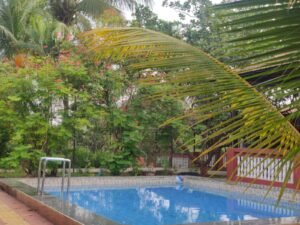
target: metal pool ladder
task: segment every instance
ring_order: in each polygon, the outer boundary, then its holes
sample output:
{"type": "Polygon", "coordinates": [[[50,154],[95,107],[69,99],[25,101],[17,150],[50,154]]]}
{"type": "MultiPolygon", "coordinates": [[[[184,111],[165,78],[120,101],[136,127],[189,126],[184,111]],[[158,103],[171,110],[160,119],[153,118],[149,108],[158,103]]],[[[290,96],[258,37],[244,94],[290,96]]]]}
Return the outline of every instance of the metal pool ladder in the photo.
{"type": "Polygon", "coordinates": [[[64,182],[66,171],[66,164],[68,164],[67,172],[68,176],[67,185],[67,193],[69,193],[70,184],[71,170],[71,161],[70,159],[55,157],[41,157],[39,162],[38,175],[37,194],[39,195],[43,195],[44,189],[45,180],[46,176],[46,172],[47,162],[50,161],[62,162],[63,164],[62,174],[61,189],[62,194],[64,190],[64,182]],[[42,171],[42,182],[40,186],[41,173],[42,171]]]}

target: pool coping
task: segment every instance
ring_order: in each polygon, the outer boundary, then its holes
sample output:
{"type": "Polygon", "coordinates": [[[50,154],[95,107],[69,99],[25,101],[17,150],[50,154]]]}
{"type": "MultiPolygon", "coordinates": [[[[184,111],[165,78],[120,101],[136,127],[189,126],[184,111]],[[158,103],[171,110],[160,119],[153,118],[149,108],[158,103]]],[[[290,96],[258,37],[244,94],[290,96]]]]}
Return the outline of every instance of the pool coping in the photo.
{"type": "Polygon", "coordinates": [[[36,200],[33,196],[34,190],[30,187],[24,186],[23,184],[15,182],[16,181],[9,182],[1,180],[0,183],[0,188],[4,191],[18,200],[30,208],[36,211],[36,212],[56,225],[82,225],[84,224],[80,223],[72,218],[67,216],[42,202],[37,199],[36,200]]]}
{"type": "Polygon", "coordinates": [[[57,198],[46,194],[43,196],[37,196],[36,189],[30,186],[18,181],[18,179],[0,179],[0,188],[26,205],[30,208],[34,210],[42,216],[50,221],[55,225],[83,225],[87,224],[92,225],[119,225],[119,224],[101,217],[82,208],[68,203],[63,202],[57,198]],[[84,214],[85,218],[80,217],[84,214]]]}
{"type": "MultiPolygon", "coordinates": [[[[56,225],[120,225],[117,223],[106,219],[78,206],[73,205],[68,203],[64,203],[56,197],[45,195],[42,197],[36,195],[36,190],[33,185],[37,182],[35,178],[16,179],[0,179],[0,188],[8,193],[31,208],[35,210],[41,215],[56,225]]],[[[177,182],[174,176],[143,177],[143,176],[137,177],[96,177],[72,178],[72,185],[79,186],[92,186],[91,180],[96,185],[103,187],[129,185],[136,186],[168,184],[174,185],[177,182]]],[[[209,178],[202,178],[198,177],[184,176],[185,183],[189,186],[200,189],[212,189],[223,192],[240,193],[238,194],[245,193],[245,186],[228,184],[222,180],[217,180],[209,178]]],[[[300,224],[300,217],[285,217],[281,218],[275,218],[259,220],[235,221],[212,222],[194,223],[184,224],[187,225],[257,225],[272,225],[287,224],[291,225],[300,224]]],[[[247,188],[247,196],[261,196],[266,190],[260,186],[247,188]]],[[[296,202],[299,202],[300,197],[300,193],[293,194],[292,192],[288,190],[284,199],[290,201],[290,198],[294,196],[296,202]]],[[[52,180],[50,186],[56,186],[60,182],[60,178],[48,178],[52,180]]],[[[271,197],[278,196],[278,188],[270,192],[271,197]]]]}

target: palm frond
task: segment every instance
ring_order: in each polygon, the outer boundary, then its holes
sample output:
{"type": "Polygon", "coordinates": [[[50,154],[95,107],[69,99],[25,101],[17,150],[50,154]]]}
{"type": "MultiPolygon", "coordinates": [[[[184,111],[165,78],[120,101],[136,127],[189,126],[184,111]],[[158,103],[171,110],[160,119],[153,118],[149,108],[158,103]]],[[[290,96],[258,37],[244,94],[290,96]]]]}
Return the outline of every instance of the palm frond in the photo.
{"type": "Polygon", "coordinates": [[[104,10],[113,8],[113,9],[117,10],[121,13],[120,9],[128,9],[133,10],[138,3],[143,4],[151,5],[152,1],[153,0],[138,0],[140,1],[132,0],[83,0],[79,2],[78,6],[78,10],[88,15],[95,17],[99,17],[104,11],[104,10]]]}
{"type": "Polygon", "coordinates": [[[82,12],[87,15],[93,16],[94,17],[98,17],[107,9],[112,8],[111,4],[103,0],[82,0],[78,5],[78,10],[82,12]]]}
{"type": "Polygon", "coordinates": [[[299,102],[300,84],[300,69],[299,65],[300,59],[299,31],[300,27],[300,1],[278,0],[279,1],[268,0],[242,0],[236,2],[215,6],[218,13],[222,15],[222,19],[223,23],[220,24],[227,36],[227,43],[225,48],[226,56],[232,59],[229,63],[236,67],[239,73],[243,73],[243,77],[255,86],[269,98],[280,111],[289,112],[288,118],[292,121],[299,116],[300,106],[299,102]]]}
{"type": "Polygon", "coordinates": [[[159,85],[172,84],[173,89],[167,89],[167,93],[159,93],[159,95],[171,95],[182,99],[188,97],[196,97],[204,100],[196,106],[191,113],[198,123],[223,116],[223,121],[211,128],[214,132],[203,131],[203,141],[208,141],[218,137],[217,141],[202,153],[204,154],[232,143],[239,144],[241,139],[253,148],[276,148],[281,155],[291,151],[295,155],[299,154],[300,134],[263,95],[231,69],[200,50],[174,38],[152,31],[135,28],[96,29],[81,35],[81,40],[96,60],[107,59],[124,62],[133,71],[139,71],[150,68],[168,73],[163,77],[146,78],[143,83],[147,83],[159,85]],[[230,113],[236,116],[229,117],[230,113]]]}
{"type": "Polygon", "coordinates": [[[134,9],[137,4],[137,3],[146,4],[150,4],[151,2],[151,0],[143,0],[139,1],[133,0],[107,0],[107,2],[116,7],[119,8],[132,9],[130,10],[134,9]]]}
{"type": "Polygon", "coordinates": [[[27,23],[29,18],[30,18],[34,15],[40,15],[45,16],[46,13],[45,12],[43,9],[44,4],[41,3],[43,2],[36,0],[27,1],[29,0],[25,1],[21,1],[21,4],[18,6],[21,7],[20,10],[21,15],[20,16],[20,23],[27,23]]]}
{"type": "Polygon", "coordinates": [[[42,55],[49,54],[49,51],[53,50],[54,45],[55,46],[57,38],[56,35],[58,32],[63,34],[67,34],[69,30],[67,26],[66,25],[51,18],[43,17],[37,15],[32,18],[31,22],[26,31],[26,33],[29,38],[19,46],[20,48],[25,49],[28,51],[34,52],[36,54],[42,55]]]}
{"type": "Polygon", "coordinates": [[[79,31],[84,31],[92,29],[92,24],[90,19],[86,16],[82,14],[78,14],[76,20],[77,20],[76,27],[77,27],[79,31]]]}
{"type": "Polygon", "coordinates": [[[8,39],[16,43],[17,41],[15,37],[7,28],[8,27],[6,27],[2,25],[0,25],[0,33],[8,39]]]}
{"type": "Polygon", "coordinates": [[[35,14],[45,18],[48,15],[41,9],[42,1],[38,0],[25,0],[21,1],[17,0],[6,1],[4,0],[0,0],[0,40],[1,44],[0,48],[6,56],[10,56],[18,51],[22,51],[22,46],[26,46],[23,44],[27,42],[32,38],[28,35],[28,30],[30,30],[31,20],[34,20],[35,14]]]}
{"type": "MultiPolygon", "coordinates": [[[[238,61],[243,62],[243,67],[244,71],[253,70],[253,65],[259,64],[259,68],[268,67],[271,65],[281,65],[281,62],[287,62],[286,59],[290,59],[290,55],[291,53],[299,59],[298,47],[298,29],[300,25],[300,20],[299,16],[300,8],[300,4],[298,1],[290,7],[288,0],[273,1],[273,0],[252,1],[248,0],[243,0],[214,7],[222,13],[223,18],[225,22],[220,25],[225,28],[225,32],[230,34],[228,42],[233,44],[226,46],[227,54],[233,55],[238,52],[242,56],[238,61]],[[280,58],[280,61],[275,62],[274,58],[280,58]]],[[[297,62],[296,58],[291,62],[297,62]]]]}

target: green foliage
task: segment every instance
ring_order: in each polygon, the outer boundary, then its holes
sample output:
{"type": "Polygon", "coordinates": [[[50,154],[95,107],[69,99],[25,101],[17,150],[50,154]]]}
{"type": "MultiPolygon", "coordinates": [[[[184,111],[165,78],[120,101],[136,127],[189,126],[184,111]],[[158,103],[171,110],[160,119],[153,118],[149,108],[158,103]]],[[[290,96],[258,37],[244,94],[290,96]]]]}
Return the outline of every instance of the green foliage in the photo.
{"type": "Polygon", "coordinates": [[[183,2],[181,1],[171,1],[165,0],[162,6],[173,8],[179,13],[180,21],[169,22],[159,19],[157,15],[151,11],[149,7],[141,5],[137,7],[134,14],[135,18],[132,22],[131,26],[136,27],[141,27],[156,31],[158,31],[177,38],[185,41],[190,44],[198,47],[217,58],[221,58],[222,62],[228,60],[228,57],[220,57],[223,53],[221,43],[222,43],[229,38],[224,35],[220,35],[221,32],[219,27],[220,21],[219,17],[212,8],[213,4],[210,0],[187,0],[183,2]]]}
{"type": "MultiPolygon", "coordinates": [[[[170,151],[172,144],[178,136],[183,123],[175,122],[171,126],[159,127],[165,120],[183,112],[182,103],[167,97],[158,101],[146,101],[147,96],[153,92],[152,88],[139,86],[134,82],[135,76],[129,76],[121,67],[116,70],[111,69],[112,65],[106,63],[102,65],[95,65],[81,59],[81,55],[75,55],[70,48],[59,56],[60,62],[56,62],[49,57],[27,57],[25,67],[16,69],[11,61],[2,63],[0,74],[0,80],[3,84],[0,88],[0,124],[1,156],[1,168],[15,168],[22,164],[23,170],[30,174],[35,174],[36,164],[39,156],[59,156],[71,158],[73,166],[85,168],[96,166],[105,166],[110,168],[114,175],[129,167],[133,167],[137,173],[137,158],[142,155],[151,158],[153,153],[158,154],[160,150],[166,152],[170,151]],[[110,157],[105,157],[108,151],[110,157]],[[99,162],[108,162],[104,164],[99,162]]],[[[51,175],[56,175],[59,165],[55,164],[51,166],[51,175]]]]}
{"type": "Polygon", "coordinates": [[[5,169],[2,169],[2,171],[0,171],[0,177],[3,178],[16,178],[23,177],[27,174],[21,169],[17,169],[19,168],[15,169],[12,169],[14,170],[8,169],[9,170],[5,169]]]}
{"type": "MultiPolygon", "coordinates": [[[[133,9],[135,5],[136,5],[138,1],[126,0],[113,1],[95,0],[84,0],[80,1],[72,0],[47,0],[49,5],[50,11],[54,18],[59,21],[67,25],[67,26],[71,26],[77,23],[78,27],[83,30],[92,28],[91,20],[103,16],[106,10],[113,10],[115,14],[110,16],[120,17],[121,13],[117,8],[133,9]]],[[[152,1],[144,0],[146,1],[140,1],[143,3],[148,3],[152,1]]]]}
{"type": "Polygon", "coordinates": [[[102,14],[99,19],[99,27],[120,27],[125,25],[125,18],[121,15],[119,11],[115,9],[106,9],[102,14]]]}
{"type": "MultiPolygon", "coordinates": [[[[167,96],[153,100],[148,97],[158,92],[161,88],[144,86],[140,88],[132,100],[132,102],[128,108],[128,113],[133,114],[139,123],[143,137],[143,141],[140,143],[140,147],[146,154],[148,158],[148,161],[153,161],[156,155],[167,153],[171,151],[180,151],[179,146],[183,143],[185,135],[191,137],[187,127],[188,127],[187,121],[181,120],[175,121],[165,126],[160,126],[167,120],[181,115],[184,113],[183,102],[170,96],[168,98],[167,96]],[[174,145],[175,140],[177,144],[174,145]]],[[[167,87],[163,88],[167,90],[167,87]]]]}
{"type": "Polygon", "coordinates": [[[105,168],[109,169],[112,175],[120,175],[123,170],[135,164],[134,159],[131,157],[129,152],[123,151],[125,152],[115,153],[107,152],[107,154],[103,157],[101,163],[100,161],[101,166],[105,167],[105,168]]]}
{"type": "Polygon", "coordinates": [[[283,113],[288,118],[291,123],[296,125],[299,130],[300,128],[297,124],[297,119],[299,122],[299,103],[300,81],[299,76],[300,72],[298,64],[300,59],[298,42],[299,38],[296,31],[300,25],[299,21],[300,3],[297,1],[293,2],[286,0],[275,2],[271,0],[261,1],[249,1],[244,0],[237,2],[215,6],[216,10],[221,17],[220,27],[222,27],[223,35],[229,36],[226,46],[224,46],[224,55],[231,58],[228,63],[236,67],[246,80],[253,85],[269,99],[277,109],[283,113]],[[233,56],[238,55],[238,58],[233,56]]]}
{"type": "Polygon", "coordinates": [[[131,26],[136,27],[141,27],[161,32],[169,35],[172,36],[180,38],[181,36],[179,27],[180,28],[181,24],[178,22],[169,22],[159,19],[157,15],[151,11],[149,7],[147,6],[142,5],[138,5],[135,10],[134,17],[135,15],[135,20],[132,21],[131,26]]]}
{"type": "MultiPolygon", "coordinates": [[[[86,93],[83,91],[80,92],[81,84],[89,81],[86,76],[87,72],[81,65],[73,64],[72,60],[67,63],[63,63],[56,65],[48,58],[29,58],[25,68],[15,70],[8,64],[4,65],[6,69],[0,74],[0,78],[4,85],[0,91],[1,106],[0,109],[4,111],[2,115],[9,115],[5,118],[0,118],[3,122],[3,126],[7,127],[1,135],[3,148],[2,154],[5,156],[3,166],[10,166],[15,167],[10,162],[15,160],[18,155],[26,160],[30,157],[32,152],[39,152],[42,154],[32,154],[37,157],[44,154],[61,154],[63,150],[67,149],[71,138],[72,138],[74,129],[80,131],[84,130],[89,124],[88,120],[81,117],[84,113],[86,101],[86,93]],[[68,106],[68,113],[63,106],[62,108],[63,98],[67,95],[73,99],[76,97],[80,103],[77,107],[83,111],[76,111],[76,107],[68,106]],[[35,65],[39,65],[38,69],[35,65]]],[[[29,173],[33,172],[29,164],[25,169],[29,173]]]]}
{"type": "Polygon", "coordinates": [[[170,2],[166,0],[163,3],[164,6],[167,6],[179,11],[179,15],[182,20],[190,19],[190,23],[184,24],[184,37],[186,38],[187,42],[196,45],[200,46],[204,50],[208,50],[211,41],[208,39],[212,37],[212,28],[210,8],[212,6],[212,2],[209,0],[199,0],[201,1],[193,0],[189,0],[182,2],[178,1],[170,2]]]}
{"type": "Polygon", "coordinates": [[[89,168],[93,165],[94,161],[94,154],[89,149],[81,147],[78,147],[78,149],[76,149],[76,165],[75,163],[74,167],[79,168],[89,168]]]}
{"type": "Polygon", "coordinates": [[[21,145],[19,145],[14,148],[14,150],[9,153],[7,157],[2,158],[0,162],[0,168],[9,169],[23,169],[27,174],[31,174],[36,172],[38,165],[38,161],[42,154],[40,151],[36,150],[32,150],[31,146],[21,145]]]}
{"type": "Polygon", "coordinates": [[[31,51],[36,54],[42,55],[47,54],[53,54],[53,52],[56,42],[54,35],[57,32],[64,30],[64,27],[52,18],[43,8],[44,6],[43,1],[37,0],[12,0],[8,1],[2,0],[0,2],[0,40],[1,44],[0,49],[0,56],[6,56],[10,57],[18,53],[31,51]]]}
{"type": "Polygon", "coordinates": [[[217,23],[219,19],[216,15],[212,8],[212,0],[187,0],[183,2],[181,1],[171,1],[165,0],[163,3],[164,6],[173,8],[178,12],[181,19],[180,25],[181,31],[181,39],[192,45],[199,47],[206,52],[218,58],[219,50],[221,47],[221,41],[222,41],[217,23]],[[218,50],[218,52],[215,51],[218,50]]]}
{"type": "MultiPolygon", "coordinates": [[[[202,133],[203,138],[202,142],[209,142],[221,136],[202,152],[199,157],[210,152],[217,151],[222,147],[231,144],[238,146],[241,140],[250,143],[249,147],[257,149],[268,148],[278,148],[278,154],[289,152],[289,156],[298,154],[300,141],[298,132],[265,97],[233,71],[225,65],[198,49],[174,38],[153,31],[136,28],[120,28],[118,29],[98,29],[85,33],[82,37],[82,41],[88,49],[92,51],[98,60],[103,60],[108,57],[112,60],[127,60],[128,68],[137,73],[152,68],[162,72],[161,76],[157,75],[146,77],[144,83],[150,85],[161,86],[161,91],[151,96],[155,99],[166,96],[171,96],[179,99],[196,98],[198,104],[187,113],[183,118],[195,118],[197,124],[214,119],[221,118],[219,123],[215,123],[212,127],[202,133]]],[[[176,120],[172,119],[164,123],[167,125],[176,120]]]]}

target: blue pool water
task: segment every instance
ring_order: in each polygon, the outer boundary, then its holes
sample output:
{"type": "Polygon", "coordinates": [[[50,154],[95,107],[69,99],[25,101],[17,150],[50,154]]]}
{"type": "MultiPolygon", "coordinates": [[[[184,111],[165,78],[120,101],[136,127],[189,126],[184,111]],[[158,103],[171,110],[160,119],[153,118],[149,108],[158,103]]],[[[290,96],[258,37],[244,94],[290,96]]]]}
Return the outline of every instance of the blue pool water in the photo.
{"type": "MultiPolygon", "coordinates": [[[[233,221],[272,218],[296,216],[300,216],[299,210],[280,207],[275,207],[269,203],[261,203],[254,200],[249,200],[238,197],[225,197],[220,195],[192,189],[187,187],[141,187],[137,188],[118,188],[85,190],[71,190],[69,199],[72,203],[87,209],[103,217],[121,224],[134,225],[160,225],[185,224],[199,222],[226,221],[233,221]]],[[[49,194],[60,197],[60,192],[50,191],[49,194]]]]}

